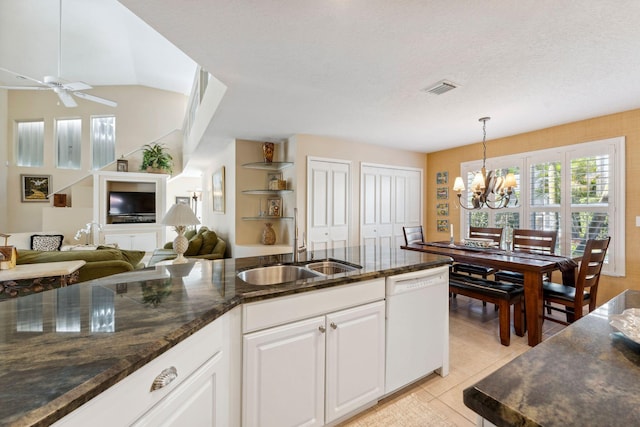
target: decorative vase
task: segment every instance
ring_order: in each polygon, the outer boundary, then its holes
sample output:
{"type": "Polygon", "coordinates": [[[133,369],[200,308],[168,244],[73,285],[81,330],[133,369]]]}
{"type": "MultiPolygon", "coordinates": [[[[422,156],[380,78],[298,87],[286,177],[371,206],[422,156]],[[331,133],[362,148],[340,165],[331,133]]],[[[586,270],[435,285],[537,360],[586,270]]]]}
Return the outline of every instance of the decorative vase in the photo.
{"type": "Polygon", "coordinates": [[[262,144],[262,145],[264,161],[270,164],[273,160],[274,150],[274,143],[268,142],[266,142],[262,144]]]}
{"type": "Polygon", "coordinates": [[[275,244],[276,240],[276,235],[271,223],[266,223],[262,233],[262,238],[261,243],[265,245],[271,245],[275,244]]]}

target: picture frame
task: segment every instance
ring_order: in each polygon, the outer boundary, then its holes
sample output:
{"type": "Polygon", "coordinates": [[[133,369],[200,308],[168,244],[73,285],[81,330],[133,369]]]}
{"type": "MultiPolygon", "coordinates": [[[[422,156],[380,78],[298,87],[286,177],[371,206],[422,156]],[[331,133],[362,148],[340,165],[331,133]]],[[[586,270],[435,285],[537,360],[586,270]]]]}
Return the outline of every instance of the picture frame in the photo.
{"type": "Polygon", "coordinates": [[[21,186],[21,201],[26,203],[37,202],[49,202],[49,198],[48,196],[52,191],[52,175],[34,175],[20,174],[21,186]]]}
{"type": "Polygon", "coordinates": [[[225,169],[223,165],[220,169],[213,173],[212,178],[212,198],[213,212],[215,213],[224,214],[225,210],[225,169]]]}
{"type": "Polygon", "coordinates": [[[267,184],[266,188],[270,190],[277,190],[278,188],[278,182],[283,180],[282,179],[283,175],[281,172],[271,172],[267,174],[267,184]]]}
{"type": "Polygon", "coordinates": [[[436,184],[441,185],[449,184],[448,183],[448,171],[444,171],[440,172],[437,172],[436,175],[436,184]]]}
{"type": "Polygon", "coordinates": [[[437,190],[436,198],[439,200],[447,200],[448,198],[448,187],[438,187],[437,190]]]}
{"type": "Polygon", "coordinates": [[[117,162],[117,171],[120,172],[128,172],[128,160],[124,159],[118,159],[117,162]]]}
{"type": "Polygon", "coordinates": [[[191,198],[187,196],[176,196],[175,199],[175,203],[178,204],[184,204],[190,206],[191,200],[191,198]]]}
{"type": "Polygon", "coordinates": [[[277,217],[281,217],[282,215],[282,199],[278,197],[276,198],[268,198],[267,201],[267,216],[277,217]]]}
{"type": "Polygon", "coordinates": [[[438,219],[437,222],[437,231],[440,232],[448,232],[449,230],[449,223],[448,219],[438,219]]]}
{"type": "Polygon", "coordinates": [[[438,203],[436,206],[437,215],[440,216],[448,216],[449,214],[449,204],[447,203],[438,203]]]}

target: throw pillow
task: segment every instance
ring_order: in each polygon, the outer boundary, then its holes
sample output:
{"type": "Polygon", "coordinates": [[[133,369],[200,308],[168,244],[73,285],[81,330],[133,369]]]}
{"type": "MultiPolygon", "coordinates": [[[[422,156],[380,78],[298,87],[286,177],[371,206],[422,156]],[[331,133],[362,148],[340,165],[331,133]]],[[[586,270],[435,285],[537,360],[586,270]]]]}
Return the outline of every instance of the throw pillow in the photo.
{"type": "Polygon", "coordinates": [[[202,246],[199,251],[197,255],[206,255],[211,254],[218,241],[217,234],[213,231],[207,231],[202,234],[203,242],[202,246]]]}
{"type": "Polygon", "coordinates": [[[184,256],[193,256],[197,255],[203,243],[203,241],[202,237],[198,236],[195,237],[189,241],[188,247],[185,253],[184,252],[184,256]]]}
{"type": "Polygon", "coordinates": [[[64,239],[64,235],[31,235],[31,250],[50,251],[59,251],[62,245],[64,239]]]}

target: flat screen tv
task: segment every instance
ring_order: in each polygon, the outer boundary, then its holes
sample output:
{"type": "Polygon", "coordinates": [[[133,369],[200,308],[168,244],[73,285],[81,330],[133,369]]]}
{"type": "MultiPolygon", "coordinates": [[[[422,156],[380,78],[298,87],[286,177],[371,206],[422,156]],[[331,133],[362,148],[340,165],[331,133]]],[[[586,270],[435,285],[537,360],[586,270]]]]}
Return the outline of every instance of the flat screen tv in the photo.
{"type": "Polygon", "coordinates": [[[156,196],[155,192],[134,192],[112,191],[109,194],[109,199],[108,214],[111,216],[142,216],[147,217],[151,216],[155,217],[156,209],[156,196]]]}

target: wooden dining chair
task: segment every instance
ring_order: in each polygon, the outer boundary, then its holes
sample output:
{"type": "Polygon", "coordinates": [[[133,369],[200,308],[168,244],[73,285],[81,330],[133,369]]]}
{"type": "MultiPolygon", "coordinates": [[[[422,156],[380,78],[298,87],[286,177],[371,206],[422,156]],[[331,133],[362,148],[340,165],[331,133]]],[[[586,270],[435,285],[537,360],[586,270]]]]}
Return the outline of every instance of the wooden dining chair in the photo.
{"type": "MultiPolygon", "coordinates": [[[[454,272],[480,276],[486,279],[489,275],[494,274],[496,270],[494,268],[477,265],[462,263],[455,263],[452,268],[454,272]]],[[[470,227],[469,232],[469,238],[479,238],[490,239],[499,245],[502,239],[503,232],[503,228],[470,227]]]]}
{"type": "MultiPolygon", "coordinates": [[[[522,229],[513,229],[513,250],[534,253],[546,254],[551,255],[555,253],[556,242],[557,238],[557,231],[522,229]]],[[[494,280],[524,285],[524,274],[517,272],[500,270],[495,273],[494,280]]]]}
{"type": "Polygon", "coordinates": [[[544,315],[544,319],[567,325],[582,317],[583,313],[583,307],[588,304],[588,309],[587,313],[595,309],[598,285],[601,272],[610,240],[610,236],[605,239],[599,240],[592,239],[588,240],[580,263],[577,277],[575,281],[575,286],[571,286],[549,282],[543,282],[543,296],[545,308],[555,311],[565,312],[566,316],[566,321],[544,315]],[[552,306],[551,302],[560,306],[552,306]]]}
{"type": "Polygon", "coordinates": [[[414,226],[412,227],[403,227],[403,232],[406,246],[412,243],[420,243],[424,242],[423,226],[414,226]]]}

